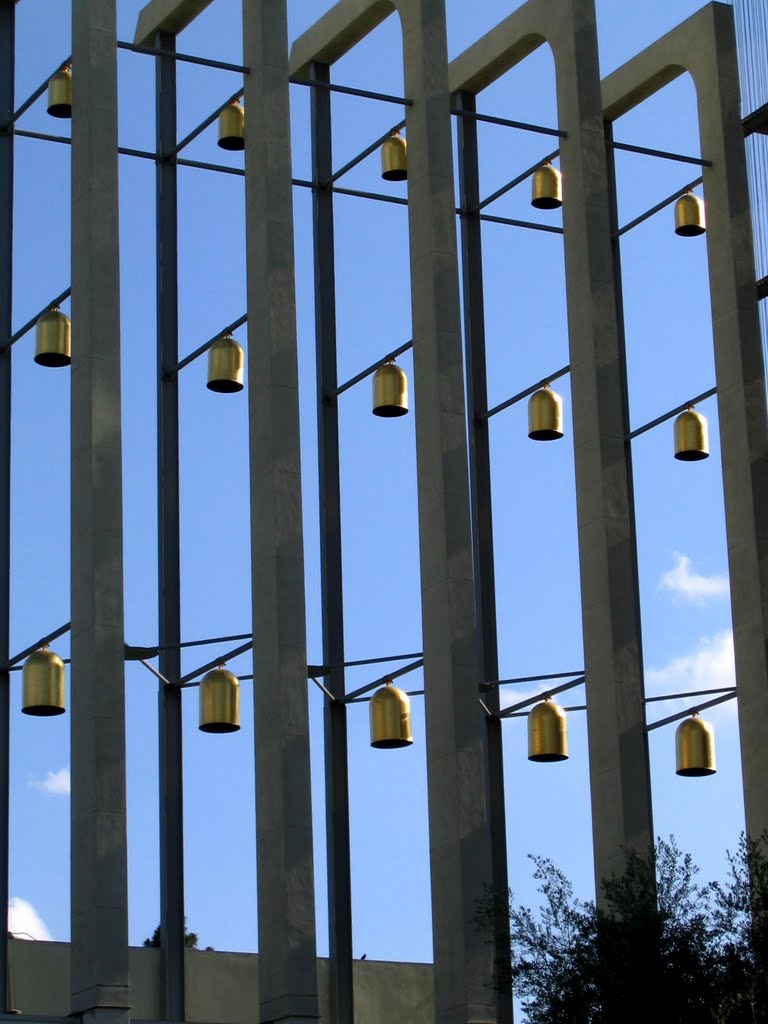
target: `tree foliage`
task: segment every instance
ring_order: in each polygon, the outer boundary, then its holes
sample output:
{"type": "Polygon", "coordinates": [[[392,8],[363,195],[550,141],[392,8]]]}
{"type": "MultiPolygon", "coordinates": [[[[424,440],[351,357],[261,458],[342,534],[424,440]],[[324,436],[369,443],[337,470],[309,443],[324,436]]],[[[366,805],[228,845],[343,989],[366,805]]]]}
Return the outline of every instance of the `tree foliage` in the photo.
{"type": "MultiPolygon", "coordinates": [[[[158,925],[150,938],[145,939],[143,947],[160,948],[161,944],[161,925],[158,925]]],[[[197,933],[186,931],[186,919],[185,922],[185,931],[184,946],[188,949],[198,949],[198,937],[197,933]]],[[[206,947],[209,949],[212,947],[206,947]]]]}
{"type": "MultiPolygon", "coordinates": [[[[527,1024],[760,1024],[768,1021],[768,839],[752,842],[742,836],[737,851],[728,855],[729,870],[724,880],[703,885],[697,881],[698,870],[690,855],[682,853],[674,840],[659,841],[650,859],[628,852],[624,874],[604,882],[602,906],[575,898],[570,880],[547,858],[532,856],[542,903],[537,911],[511,903],[512,981],[516,996],[523,1001],[527,1024]]],[[[493,912],[488,906],[480,916],[487,918],[493,912]]]]}

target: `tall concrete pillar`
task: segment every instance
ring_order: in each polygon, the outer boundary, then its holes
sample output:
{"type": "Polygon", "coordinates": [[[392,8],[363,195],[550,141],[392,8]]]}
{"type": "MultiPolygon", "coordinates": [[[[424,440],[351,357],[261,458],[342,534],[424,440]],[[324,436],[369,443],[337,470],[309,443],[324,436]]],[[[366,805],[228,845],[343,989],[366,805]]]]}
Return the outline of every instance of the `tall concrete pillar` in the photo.
{"type": "Polygon", "coordinates": [[[260,1021],[265,1022],[316,1019],[318,1015],[303,544],[289,102],[286,0],[243,0],[244,62],[251,70],[245,81],[246,137],[245,157],[252,574],[259,932],[260,1021]]]}
{"type": "Polygon", "coordinates": [[[702,157],[712,165],[703,167],[716,377],[738,699],[738,708],[747,834],[756,839],[768,828],[768,745],[764,742],[768,721],[768,429],[765,370],[760,331],[743,129],[741,122],[737,53],[732,8],[713,2],[610,75],[602,85],[606,118],[616,119],[687,71],[696,85],[702,157]]]}
{"type": "Polygon", "coordinates": [[[73,334],[71,439],[72,538],[71,543],[71,826],[72,918],[71,973],[72,1013],[99,1024],[116,1024],[129,1018],[128,930],[124,676],[123,575],[117,111],[116,0],[73,0],[72,241],[72,312],[73,334]]]}
{"type": "Polygon", "coordinates": [[[449,84],[444,0],[341,0],[293,45],[290,72],[308,77],[312,62],[332,64],[396,9],[402,22],[406,94],[413,104],[407,108],[409,219],[421,577],[430,834],[436,1020],[443,1024],[464,1024],[495,1019],[492,950],[475,924],[476,912],[491,878],[490,832],[487,793],[484,713],[479,703],[469,493],[449,84]]]}

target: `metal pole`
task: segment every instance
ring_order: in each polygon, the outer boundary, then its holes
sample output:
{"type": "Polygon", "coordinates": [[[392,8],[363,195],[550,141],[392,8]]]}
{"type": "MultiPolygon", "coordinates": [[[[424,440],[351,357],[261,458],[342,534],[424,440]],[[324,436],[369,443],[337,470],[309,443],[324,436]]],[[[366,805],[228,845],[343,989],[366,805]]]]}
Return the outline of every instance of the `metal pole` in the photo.
{"type": "MultiPolygon", "coordinates": [[[[333,194],[328,186],[332,176],[331,90],[317,87],[312,92],[313,193],[319,454],[319,491],[321,530],[321,575],[324,664],[332,666],[326,682],[337,702],[325,702],[326,799],[331,1020],[334,1024],[353,1024],[351,881],[346,707],[341,701],[345,692],[339,446],[337,383],[333,194]]],[[[330,83],[330,66],[316,63],[311,70],[314,82],[330,83]]]]}
{"type": "MultiPolygon", "coordinates": [[[[477,134],[476,96],[463,91],[457,98],[459,110],[466,115],[457,118],[459,158],[460,206],[464,212],[461,218],[461,241],[469,434],[469,458],[476,615],[480,679],[498,679],[498,655],[489,434],[482,253],[482,227],[479,215],[480,192],[477,134]]],[[[489,807],[494,911],[494,966],[498,1024],[509,1024],[513,1021],[508,894],[509,887],[508,874],[504,785],[502,723],[496,714],[486,717],[489,807]]],[[[499,686],[494,686],[484,698],[490,711],[500,711],[499,686]]]]}
{"type": "MultiPolygon", "coordinates": [[[[168,156],[176,146],[176,86],[175,35],[161,31],[155,38],[155,47],[169,54],[156,58],[156,146],[159,157],[156,174],[157,220],[158,465],[158,554],[159,672],[171,681],[178,681],[181,674],[180,549],[179,530],[179,462],[178,347],[177,167],[168,156]]],[[[179,687],[159,684],[159,762],[162,992],[164,1001],[164,1020],[181,1021],[185,1018],[184,992],[184,861],[183,838],[182,693],[179,687]]]]}
{"type": "MultiPolygon", "coordinates": [[[[0,667],[0,792],[0,914],[2,918],[0,941],[0,1010],[9,1011],[8,972],[9,827],[10,770],[10,675],[6,667],[10,658],[10,514],[11,438],[11,389],[12,351],[9,346],[0,355],[0,667]]],[[[0,133],[0,281],[0,343],[5,345],[12,332],[13,180],[14,160],[13,135],[11,131],[0,133]]],[[[3,0],[0,6],[0,123],[7,124],[14,112],[15,0],[3,0]]]]}

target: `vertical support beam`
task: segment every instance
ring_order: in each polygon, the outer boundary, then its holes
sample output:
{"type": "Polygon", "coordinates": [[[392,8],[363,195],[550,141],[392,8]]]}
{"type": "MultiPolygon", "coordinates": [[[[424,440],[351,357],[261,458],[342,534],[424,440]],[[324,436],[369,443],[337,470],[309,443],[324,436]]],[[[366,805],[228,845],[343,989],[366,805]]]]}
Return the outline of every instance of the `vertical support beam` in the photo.
{"type": "Polygon", "coordinates": [[[629,424],[618,241],[611,241],[616,229],[615,183],[606,163],[594,0],[569,0],[558,36],[556,59],[559,124],[568,134],[561,142],[561,164],[567,187],[563,213],[580,566],[596,892],[601,900],[603,879],[623,871],[626,849],[647,855],[654,842],[648,745],[646,733],[640,611],[630,445],[626,440],[629,424]]]}
{"type": "MultiPolygon", "coordinates": [[[[315,299],[318,395],[319,485],[324,664],[331,669],[325,683],[335,698],[342,698],[345,692],[341,514],[337,380],[335,274],[333,195],[329,187],[332,174],[331,92],[327,89],[313,88],[311,98],[312,124],[315,299]]],[[[325,759],[331,1014],[332,1024],[353,1024],[352,927],[347,734],[346,704],[330,701],[325,704],[325,759]]],[[[320,82],[330,82],[330,67],[325,64],[313,63],[311,77],[320,82]]]]}
{"type": "MultiPolygon", "coordinates": [[[[0,350],[0,417],[0,1011],[9,1012],[8,971],[9,826],[10,781],[10,674],[5,667],[10,657],[10,588],[11,448],[11,400],[12,348],[3,348],[12,334],[13,185],[14,165],[14,143],[12,131],[0,131],[0,350]]],[[[1,0],[0,5],[0,125],[8,124],[14,110],[15,62],[15,0],[1,0]]]]}
{"type": "MultiPolygon", "coordinates": [[[[457,120],[460,192],[463,289],[469,435],[469,456],[473,546],[475,573],[475,609],[478,625],[478,658],[483,680],[499,679],[493,533],[489,422],[485,416],[488,410],[483,279],[482,229],[478,208],[480,200],[477,120],[459,116],[457,120]]],[[[492,715],[486,718],[494,919],[494,968],[497,999],[498,1024],[510,1024],[513,1020],[508,893],[509,889],[503,763],[502,720],[492,715]]],[[[456,98],[459,110],[472,114],[476,112],[476,96],[462,91],[456,98]]],[[[499,690],[497,686],[483,696],[490,711],[500,711],[499,690]]]]}
{"type": "Polygon", "coordinates": [[[317,978],[302,512],[288,69],[286,0],[243,0],[244,62],[251,70],[245,79],[246,136],[245,155],[250,462],[254,689],[259,926],[259,990],[261,1023],[318,1019],[317,978]]]}
{"type": "Polygon", "coordinates": [[[708,249],[719,420],[731,592],[743,780],[747,834],[756,841],[768,828],[768,751],[764,740],[768,716],[768,419],[765,372],[755,285],[755,269],[745,151],[741,133],[739,78],[732,10],[724,5],[712,5],[706,10],[711,22],[708,45],[702,47],[693,70],[697,88],[702,153],[714,164],[703,171],[707,207],[708,249]]]}
{"type": "Polygon", "coordinates": [[[71,424],[71,773],[71,976],[72,1012],[91,1024],[125,1024],[130,1018],[127,876],[123,574],[117,96],[116,0],[72,0],[73,87],[72,158],[72,309],[73,337],[71,424]]]}
{"type": "Polygon", "coordinates": [[[415,406],[424,662],[436,1021],[440,1024],[459,1024],[496,1019],[492,954],[475,923],[478,904],[492,878],[485,716],[478,699],[479,673],[474,594],[463,369],[445,11],[443,0],[411,0],[398,4],[403,25],[406,94],[414,101],[407,111],[411,293],[414,346],[415,406]]]}
{"type": "MultiPolygon", "coordinates": [[[[161,156],[172,151],[177,141],[176,108],[176,60],[172,57],[156,58],[156,148],[161,157],[156,166],[157,266],[158,464],[158,557],[159,671],[172,682],[181,678],[180,644],[181,640],[179,506],[179,419],[178,396],[178,344],[177,165],[161,156]]],[[[163,1019],[169,1021],[185,1020],[184,938],[185,934],[184,899],[182,695],[182,689],[161,684],[158,692],[160,844],[161,952],[163,1019]]],[[[158,32],[154,44],[160,50],[175,51],[176,39],[172,33],[158,32]]]]}

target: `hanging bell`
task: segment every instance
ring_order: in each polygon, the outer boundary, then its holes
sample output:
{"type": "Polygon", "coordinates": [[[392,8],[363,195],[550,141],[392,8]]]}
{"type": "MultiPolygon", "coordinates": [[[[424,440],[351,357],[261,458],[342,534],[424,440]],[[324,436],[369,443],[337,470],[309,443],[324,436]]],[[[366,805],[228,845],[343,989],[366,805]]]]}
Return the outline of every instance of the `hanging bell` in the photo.
{"type": "Polygon", "coordinates": [[[377,369],[373,377],[373,414],[382,417],[395,417],[407,414],[408,410],[408,385],[407,376],[403,370],[395,364],[395,360],[391,359],[377,369]]]}
{"type": "Polygon", "coordinates": [[[240,392],[243,388],[244,372],[244,353],[242,347],[227,333],[218,338],[209,349],[208,358],[208,373],[207,388],[215,392],[224,393],[240,392]]]}
{"type": "Polygon", "coordinates": [[[548,162],[539,167],[534,173],[532,180],[532,192],[531,205],[537,209],[550,210],[562,207],[562,177],[560,172],[548,162]]]}
{"type": "Polygon", "coordinates": [[[395,129],[384,142],[381,149],[382,179],[389,181],[402,181],[407,179],[407,142],[395,129]]]}
{"type": "Polygon", "coordinates": [[[48,83],[48,104],[47,111],[49,115],[58,118],[72,118],[72,77],[70,65],[65,65],[51,77],[48,83]]]}
{"type": "Polygon", "coordinates": [[[220,112],[218,120],[218,146],[223,149],[233,151],[243,150],[245,145],[244,136],[244,110],[242,106],[237,100],[234,100],[220,112]]]}
{"type": "Polygon", "coordinates": [[[676,731],[676,774],[686,777],[698,777],[716,774],[716,765],[714,743],[714,733],[712,725],[698,717],[695,711],[692,717],[683,721],[676,731]]]}
{"type": "Polygon", "coordinates": [[[566,712],[548,697],[534,707],[528,715],[528,759],[535,762],[554,762],[569,759],[566,712]]]}
{"type": "Polygon", "coordinates": [[[562,399],[560,395],[550,389],[549,383],[545,383],[542,388],[532,394],[528,403],[528,412],[529,438],[539,441],[547,441],[559,439],[563,436],[563,412],[562,399]]]}
{"type": "Polygon", "coordinates": [[[59,715],[65,713],[65,670],[62,660],[44,644],[41,648],[31,654],[24,663],[22,674],[22,712],[29,715],[44,717],[59,715]]]}
{"type": "Polygon", "coordinates": [[[199,730],[211,733],[226,733],[238,731],[240,727],[240,689],[237,677],[221,665],[204,675],[199,688],[199,730]]]}
{"type": "Polygon", "coordinates": [[[693,406],[689,405],[686,411],[680,414],[675,421],[674,428],[675,458],[682,461],[698,461],[709,457],[708,430],[707,421],[705,417],[694,410],[693,406]]]}
{"type": "Polygon", "coordinates": [[[705,233],[706,229],[705,207],[703,201],[689,190],[683,196],[678,199],[675,205],[675,233],[680,236],[693,237],[705,233]]]}
{"type": "Polygon", "coordinates": [[[389,679],[386,684],[373,695],[370,702],[370,716],[371,746],[380,749],[388,749],[408,746],[413,743],[411,727],[410,700],[406,693],[394,686],[389,679]]]}
{"type": "Polygon", "coordinates": [[[36,340],[34,361],[40,365],[48,367],[63,367],[71,364],[71,324],[69,318],[55,306],[41,315],[36,324],[36,340]]]}

